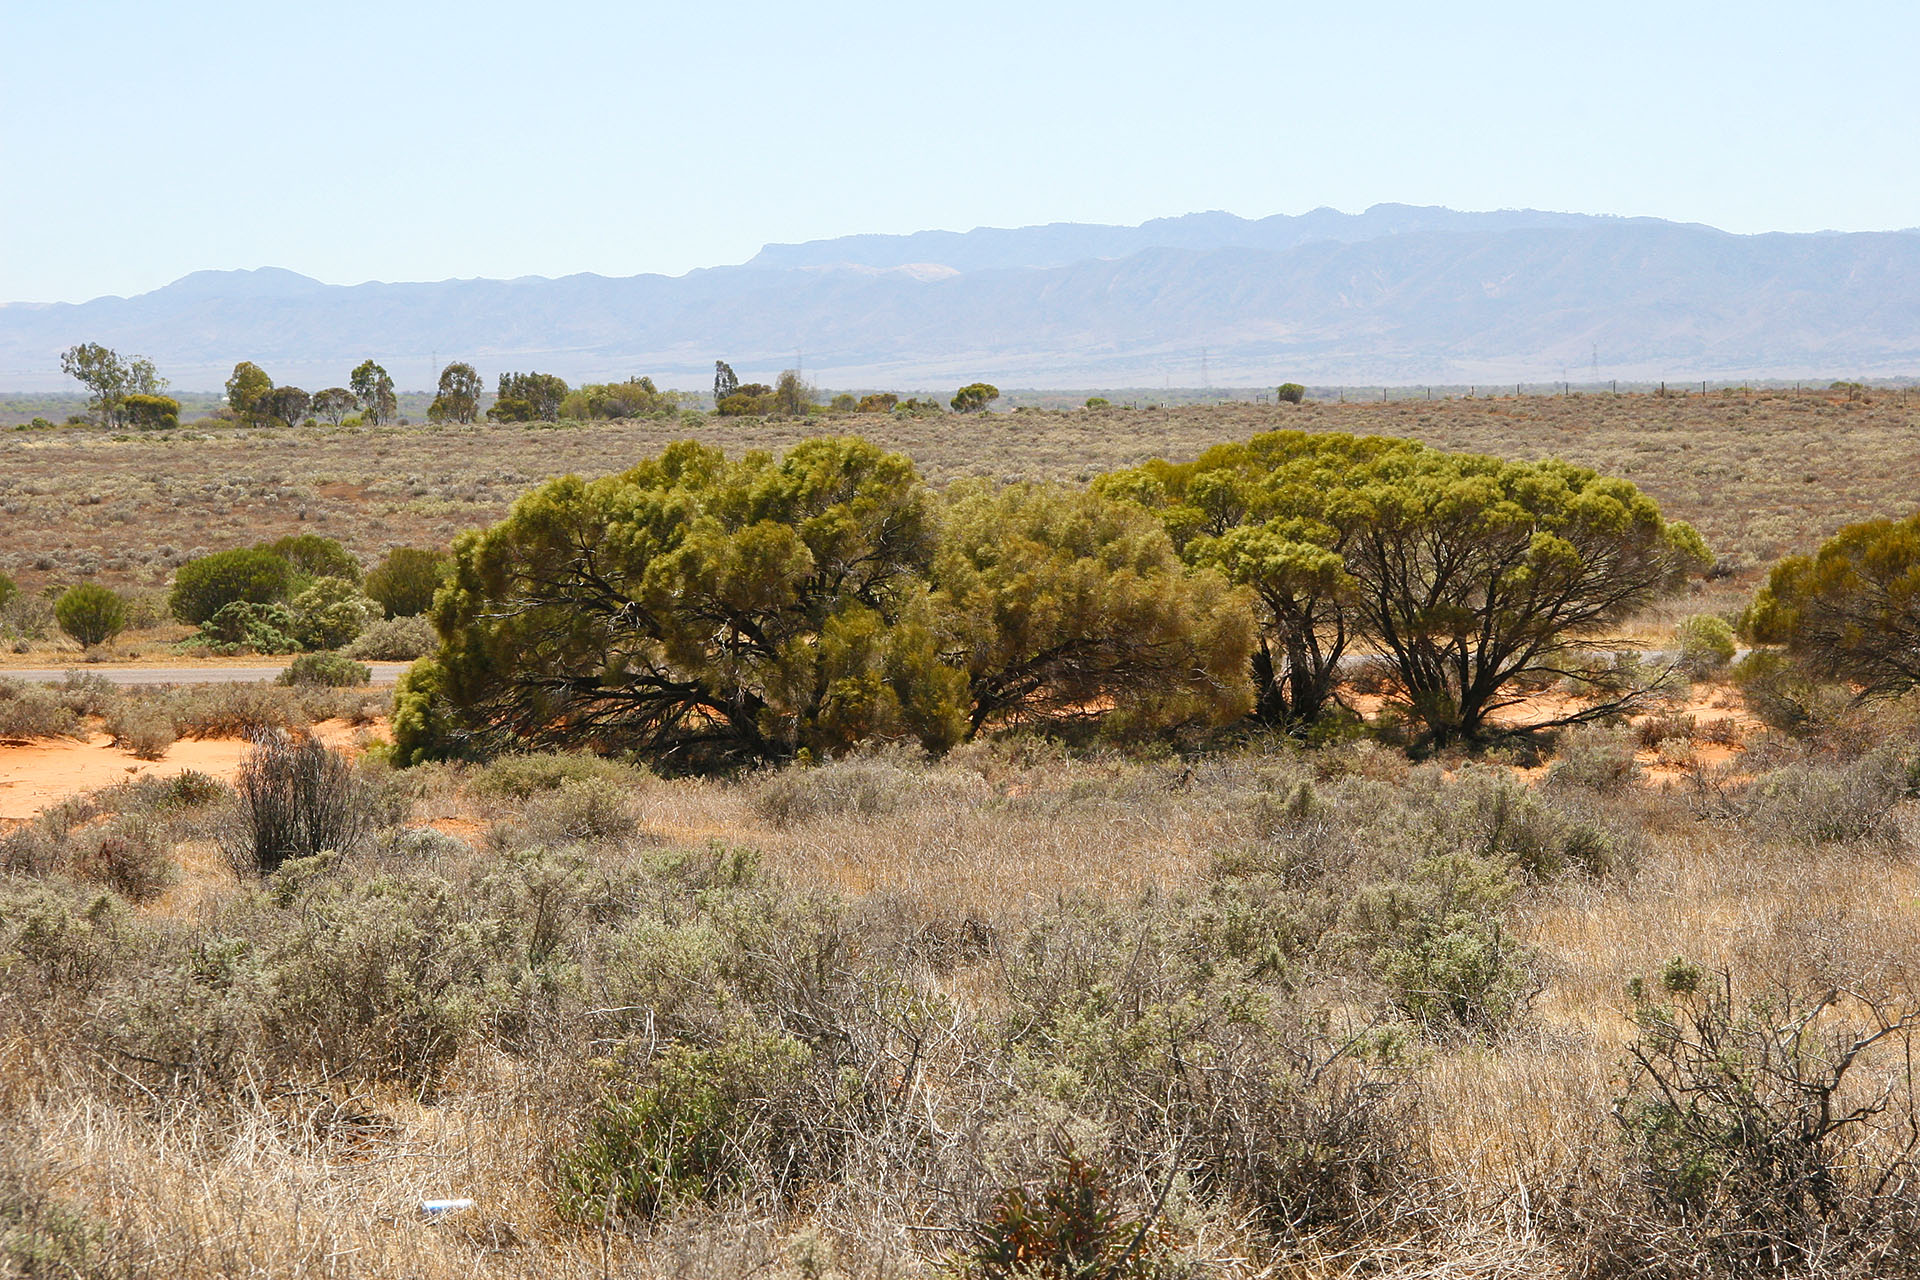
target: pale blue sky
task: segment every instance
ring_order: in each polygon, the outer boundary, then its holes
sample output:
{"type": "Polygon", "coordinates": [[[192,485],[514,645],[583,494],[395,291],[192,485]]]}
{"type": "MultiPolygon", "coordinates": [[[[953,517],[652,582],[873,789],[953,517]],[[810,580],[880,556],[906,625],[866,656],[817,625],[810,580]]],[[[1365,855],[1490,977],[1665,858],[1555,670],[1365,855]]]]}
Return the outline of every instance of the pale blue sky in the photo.
{"type": "Polygon", "coordinates": [[[1473,209],[1520,207],[1663,216],[1741,231],[1898,228],[1920,224],[1920,7],[1909,3],[1254,3],[688,4],[241,4],[0,0],[0,300],[72,300],[145,291],[195,269],[281,265],[333,283],[475,276],[667,273],[744,260],[766,241],[1066,220],[1126,223],[1209,208],[1255,216],[1395,201],[1473,209]]]}

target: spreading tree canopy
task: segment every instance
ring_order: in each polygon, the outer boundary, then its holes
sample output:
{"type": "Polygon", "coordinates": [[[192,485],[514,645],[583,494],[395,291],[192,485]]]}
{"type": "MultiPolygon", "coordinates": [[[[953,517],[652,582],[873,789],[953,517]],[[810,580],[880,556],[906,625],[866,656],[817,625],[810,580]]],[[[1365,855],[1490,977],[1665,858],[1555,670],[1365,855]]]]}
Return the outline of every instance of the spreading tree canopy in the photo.
{"type": "Polygon", "coordinates": [[[432,722],[483,750],[508,743],[586,745],[638,751],[660,767],[692,771],[839,751],[865,736],[911,737],[938,749],[964,732],[964,677],[940,665],[926,615],[924,576],[935,550],[932,500],[907,460],[861,440],[802,442],[780,460],[761,452],[731,462],[716,450],[686,441],[624,473],[593,481],[564,477],[521,499],[505,522],[456,541],[452,574],[432,613],[444,643],[436,663],[410,678],[395,731],[403,756],[433,749],[407,726],[432,722]]]}
{"type": "Polygon", "coordinates": [[[1690,526],[1663,521],[1654,503],[1629,483],[1560,462],[1515,463],[1478,455],[1449,454],[1405,441],[1278,431],[1212,450],[1190,465],[1152,464],[1103,479],[1101,488],[1156,509],[1190,564],[1215,566],[1252,589],[1260,602],[1260,638],[1253,665],[1259,714],[1292,728],[1312,722],[1332,706],[1340,663],[1358,642],[1388,662],[1404,702],[1434,742],[1484,737],[1490,715],[1513,702],[1516,681],[1579,673],[1571,659],[1613,625],[1707,566],[1705,547],[1690,526]]]}

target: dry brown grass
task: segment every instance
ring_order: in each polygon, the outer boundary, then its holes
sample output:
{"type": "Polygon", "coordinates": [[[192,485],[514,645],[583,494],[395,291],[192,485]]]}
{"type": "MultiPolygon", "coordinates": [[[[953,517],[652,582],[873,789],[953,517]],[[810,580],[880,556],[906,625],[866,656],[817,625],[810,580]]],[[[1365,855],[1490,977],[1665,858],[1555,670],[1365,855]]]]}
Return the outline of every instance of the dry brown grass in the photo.
{"type": "Polygon", "coordinates": [[[89,576],[113,585],[158,585],[187,556],[311,529],[340,539],[369,563],[393,545],[443,545],[459,530],[499,519],[520,492],[555,474],[608,474],[689,435],[731,450],[780,449],[821,431],[860,433],[910,454],[936,484],[972,475],[1080,479],[1157,456],[1190,457],[1212,443],[1279,428],[1401,435],[1444,447],[1528,458],[1557,456],[1634,480],[1673,516],[1695,522],[1717,552],[1744,571],[1813,545],[1849,521],[1910,510],[1914,496],[1906,478],[1920,443],[1920,413],[1910,395],[1888,391],[1856,403],[1830,393],[1769,391],[1728,395],[1522,397],[1291,406],[1244,404],[1067,412],[1032,409],[966,417],[826,416],[806,420],[668,419],[553,428],[497,425],[116,436],[76,430],[0,442],[0,508],[8,519],[0,566],[29,588],[89,576]]]}

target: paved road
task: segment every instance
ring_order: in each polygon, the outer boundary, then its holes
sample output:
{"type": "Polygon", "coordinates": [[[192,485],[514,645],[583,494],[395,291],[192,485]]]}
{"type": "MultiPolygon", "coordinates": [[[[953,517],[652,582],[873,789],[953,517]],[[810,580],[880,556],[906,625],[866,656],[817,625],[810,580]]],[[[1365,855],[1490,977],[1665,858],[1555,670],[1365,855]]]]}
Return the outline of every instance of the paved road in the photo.
{"type": "MultiPolygon", "coordinates": [[[[0,668],[0,678],[37,683],[61,683],[69,670],[99,675],[117,685],[130,686],[255,682],[275,680],[285,668],[281,666],[232,666],[198,665],[178,667],[119,667],[103,664],[77,664],[66,668],[12,669],[0,668]]],[[[402,662],[369,662],[374,684],[392,684],[409,664],[402,662]]]]}

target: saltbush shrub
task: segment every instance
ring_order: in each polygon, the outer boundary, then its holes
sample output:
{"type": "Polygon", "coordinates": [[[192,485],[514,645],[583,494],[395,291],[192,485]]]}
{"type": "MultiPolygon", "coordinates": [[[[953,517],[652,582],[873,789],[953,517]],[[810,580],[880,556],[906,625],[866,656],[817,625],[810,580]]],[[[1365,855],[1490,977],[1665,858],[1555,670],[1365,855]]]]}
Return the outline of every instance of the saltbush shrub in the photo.
{"type": "Polygon", "coordinates": [[[430,622],[424,617],[406,617],[402,616],[372,622],[342,650],[348,657],[364,661],[413,661],[428,655],[438,647],[439,639],[430,622]]]}
{"type": "Polygon", "coordinates": [[[372,674],[370,668],[338,652],[303,653],[293,660],[277,679],[278,684],[293,686],[303,685],[342,688],[363,686],[370,683],[372,674]]]}

